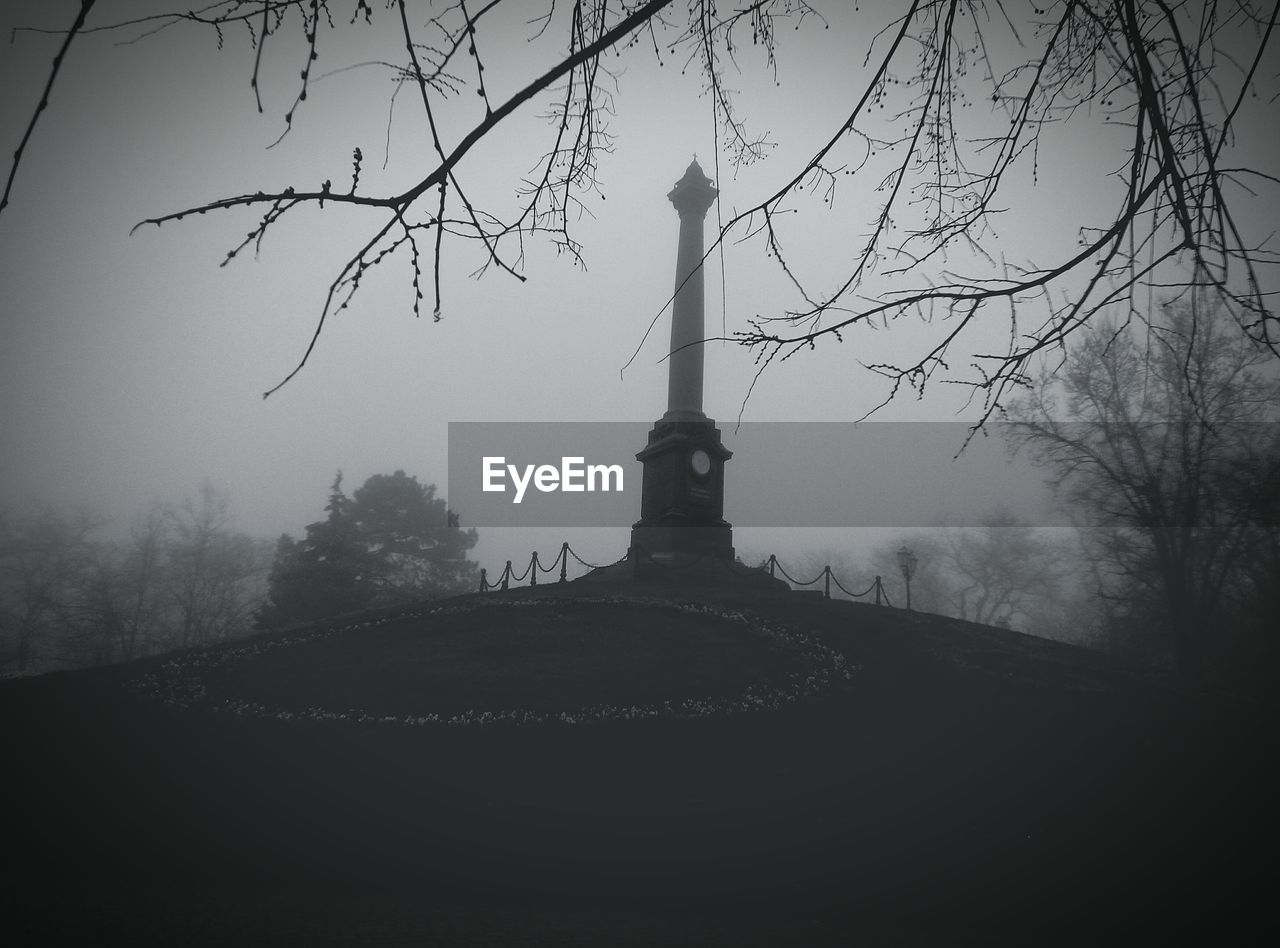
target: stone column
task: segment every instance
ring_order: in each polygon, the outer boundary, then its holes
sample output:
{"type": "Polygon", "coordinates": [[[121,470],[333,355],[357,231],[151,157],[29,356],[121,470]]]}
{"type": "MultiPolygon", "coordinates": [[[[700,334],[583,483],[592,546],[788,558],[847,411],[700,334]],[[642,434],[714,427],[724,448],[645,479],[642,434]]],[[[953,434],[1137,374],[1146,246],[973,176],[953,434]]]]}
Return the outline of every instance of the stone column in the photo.
{"type": "Polygon", "coordinates": [[[703,419],[703,379],[705,327],[703,264],[705,215],[718,193],[695,159],[667,197],[679,212],[680,228],[672,319],[667,420],[693,420],[703,419]]]}

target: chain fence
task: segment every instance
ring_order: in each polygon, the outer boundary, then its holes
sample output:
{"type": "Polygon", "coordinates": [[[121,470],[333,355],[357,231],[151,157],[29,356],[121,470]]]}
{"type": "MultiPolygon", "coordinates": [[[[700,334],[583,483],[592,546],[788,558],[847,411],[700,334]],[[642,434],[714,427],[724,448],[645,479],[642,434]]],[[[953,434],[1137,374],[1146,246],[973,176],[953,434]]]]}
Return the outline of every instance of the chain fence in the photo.
{"type": "MultiPolygon", "coordinates": [[[[635,566],[645,563],[645,568],[676,574],[689,574],[700,569],[704,575],[714,577],[723,571],[727,578],[749,579],[766,572],[770,578],[777,579],[779,574],[792,588],[813,586],[821,582],[823,598],[830,599],[832,585],[851,599],[861,599],[873,596],[876,605],[893,606],[881,578],[877,574],[869,586],[860,592],[853,592],[837,578],[830,565],[825,565],[820,573],[811,580],[801,581],[790,574],[773,553],[758,567],[748,567],[714,554],[696,554],[684,560],[657,559],[641,547],[634,549],[635,566]]],[[[507,560],[498,578],[490,583],[487,569],[480,569],[479,592],[506,590],[527,580],[530,587],[537,586],[539,575],[558,572],[557,583],[566,583],[570,557],[587,570],[603,569],[618,566],[633,559],[633,550],[612,563],[595,565],[583,559],[566,541],[549,565],[542,564],[537,551],[533,552],[526,566],[517,574],[511,560],[507,560]]]]}

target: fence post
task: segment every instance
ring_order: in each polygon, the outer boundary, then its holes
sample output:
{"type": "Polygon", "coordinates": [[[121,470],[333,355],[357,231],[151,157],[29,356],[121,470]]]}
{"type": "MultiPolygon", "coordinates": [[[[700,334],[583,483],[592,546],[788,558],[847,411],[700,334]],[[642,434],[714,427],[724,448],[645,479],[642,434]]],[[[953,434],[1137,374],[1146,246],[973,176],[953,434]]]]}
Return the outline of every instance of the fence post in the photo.
{"type": "Polygon", "coordinates": [[[479,592],[484,592],[488,590],[487,576],[487,572],[485,568],[481,568],[480,573],[480,581],[479,592]]]}
{"type": "Polygon", "coordinates": [[[501,589],[505,591],[509,589],[509,578],[512,572],[511,565],[511,561],[507,559],[506,564],[501,580],[501,589]]]}
{"type": "Polygon", "coordinates": [[[831,575],[830,566],[828,565],[824,567],[824,598],[830,599],[830,583],[831,575]]]}
{"type": "Polygon", "coordinates": [[[567,561],[569,545],[566,541],[562,543],[562,548],[560,556],[560,564],[559,582],[562,583],[566,582],[567,561]]]}
{"type": "Polygon", "coordinates": [[[530,586],[537,586],[537,572],[539,567],[537,551],[533,551],[530,567],[530,586]]]}

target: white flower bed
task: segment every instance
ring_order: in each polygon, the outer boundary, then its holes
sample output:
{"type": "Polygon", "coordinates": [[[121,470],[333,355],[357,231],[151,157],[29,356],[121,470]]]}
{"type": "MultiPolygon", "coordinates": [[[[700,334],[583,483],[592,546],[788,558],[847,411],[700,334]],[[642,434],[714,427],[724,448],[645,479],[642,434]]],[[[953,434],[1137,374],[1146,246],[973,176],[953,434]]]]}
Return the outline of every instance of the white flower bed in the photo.
{"type": "Polygon", "coordinates": [[[849,665],[842,654],[825,645],[816,635],[785,628],[751,613],[700,603],[614,597],[580,598],[513,598],[494,596],[430,606],[341,625],[318,625],[296,633],[222,648],[197,651],[164,662],[158,673],[147,673],[127,683],[134,692],[178,708],[202,707],[239,717],[272,718],[284,721],[327,721],[408,726],[474,726],[558,723],[570,725],[596,721],[705,717],[775,709],[820,695],[839,680],[849,680],[861,667],[849,665]],[[749,685],[733,697],[704,697],[629,706],[598,704],[556,713],[538,713],[523,708],[492,711],[467,710],[457,714],[384,715],[360,709],[333,710],[324,708],[286,709],[240,699],[210,700],[205,682],[206,673],[274,651],[340,634],[418,618],[461,614],[486,609],[535,609],[580,604],[672,609],[727,621],[769,636],[793,649],[808,667],[807,672],[789,672],[783,684],[749,685]]]}

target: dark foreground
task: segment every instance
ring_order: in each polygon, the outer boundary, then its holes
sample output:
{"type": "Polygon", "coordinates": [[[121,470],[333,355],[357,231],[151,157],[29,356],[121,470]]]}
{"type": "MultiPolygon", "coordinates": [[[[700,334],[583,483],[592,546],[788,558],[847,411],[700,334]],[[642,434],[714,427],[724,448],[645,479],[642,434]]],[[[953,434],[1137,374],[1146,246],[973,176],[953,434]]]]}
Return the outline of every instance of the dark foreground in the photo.
{"type": "Polygon", "coordinates": [[[1088,654],[943,620],[799,597],[769,597],[749,605],[807,630],[820,630],[863,669],[851,687],[821,702],[781,712],[699,720],[476,728],[410,727],[247,720],[172,710],[136,699],[121,687],[129,669],[51,675],[0,685],[6,806],[4,913],[7,943],[258,945],[929,945],[1154,943],[1175,934],[1182,943],[1241,943],[1270,905],[1269,873],[1262,870],[1275,852],[1274,730],[1261,710],[1118,672],[1088,654]]]}

